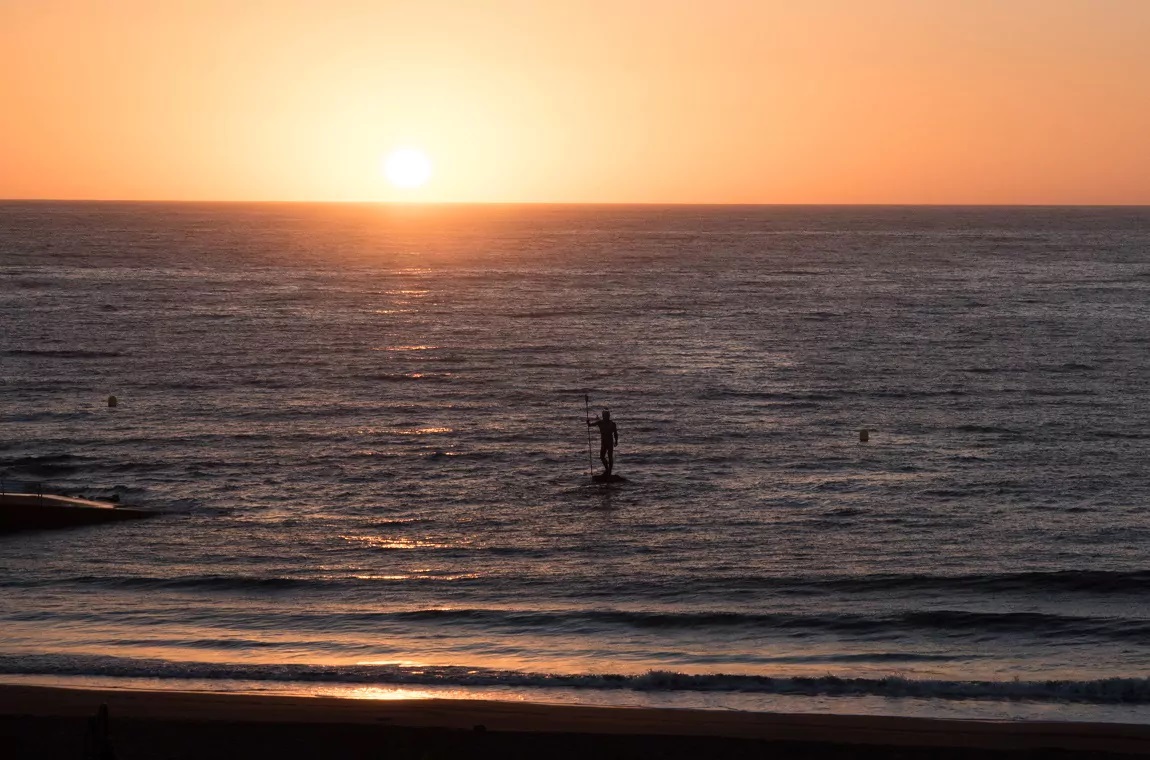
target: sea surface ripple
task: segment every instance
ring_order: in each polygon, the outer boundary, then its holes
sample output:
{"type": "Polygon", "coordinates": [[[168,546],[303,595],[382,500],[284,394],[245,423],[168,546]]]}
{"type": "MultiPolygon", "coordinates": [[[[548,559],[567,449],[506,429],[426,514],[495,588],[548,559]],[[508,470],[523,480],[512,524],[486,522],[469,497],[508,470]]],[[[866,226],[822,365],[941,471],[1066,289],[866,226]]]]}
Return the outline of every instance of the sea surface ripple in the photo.
{"type": "Polygon", "coordinates": [[[252,204],[0,203],[0,473],[7,489],[27,484],[159,510],[159,519],[65,531],[0,535],[0,679],[94,679],[117,683],[334,693],[413,686],[519,698],[629,704],[1145,721],[1150,714],[1149,477],[1150,209],[1112,208],[410,206],[252,204]],[[593,413],[609,407],[620,428],[619,487],[590,484],[584,394],[593,413]]]}

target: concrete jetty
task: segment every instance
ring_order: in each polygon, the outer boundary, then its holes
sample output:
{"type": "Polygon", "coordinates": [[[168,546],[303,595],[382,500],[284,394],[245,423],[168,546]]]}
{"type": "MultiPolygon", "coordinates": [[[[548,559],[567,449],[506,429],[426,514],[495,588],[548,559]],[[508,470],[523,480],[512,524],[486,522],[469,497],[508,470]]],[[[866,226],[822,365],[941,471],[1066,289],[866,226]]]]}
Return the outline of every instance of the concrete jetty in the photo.
{"type": "Polygon", "coordinates": [[[150,517],[158,513],[102,502],[48,494],[4,493],[0,495],[0,534],[24,530],[67,528],[101,523],[150,517]]]}

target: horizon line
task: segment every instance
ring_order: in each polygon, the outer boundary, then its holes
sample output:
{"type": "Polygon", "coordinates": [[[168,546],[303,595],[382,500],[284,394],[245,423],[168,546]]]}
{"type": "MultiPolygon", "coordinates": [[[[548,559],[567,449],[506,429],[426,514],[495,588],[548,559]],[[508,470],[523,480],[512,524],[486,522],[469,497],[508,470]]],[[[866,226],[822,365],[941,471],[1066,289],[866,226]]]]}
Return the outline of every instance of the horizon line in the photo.
{"type": "Polygon", "coordinates": [[[187,204],[236,205],[370,205],[398,207],[459,206],[484,206],[497,207],[520,206],[655,207],[765,207],[918,208],[1150,208],[1150,202],[1140,203],[995,203],[963,202],[941,203],[887,202],[699,202],[673,201],[422,201],[369,199],[365,200],[294,200],[208,199],[55,198],[0,198],[0,204],[40,203],[79,204],[149,204],[164,205],[187,204]]]}

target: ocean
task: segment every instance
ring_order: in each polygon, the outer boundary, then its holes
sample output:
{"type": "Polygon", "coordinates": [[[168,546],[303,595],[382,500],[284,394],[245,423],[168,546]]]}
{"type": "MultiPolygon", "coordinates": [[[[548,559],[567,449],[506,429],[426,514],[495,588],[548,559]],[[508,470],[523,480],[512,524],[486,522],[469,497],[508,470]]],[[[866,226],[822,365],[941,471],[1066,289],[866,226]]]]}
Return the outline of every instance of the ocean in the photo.
{"type": "Polygon", "coordinates": [[[154,520],[0,536],[0,681],[387,698],[453,696],[573,703],[988,718],[1150,722],[1150,405],[1150,208],[471,206],[3,202],[0,206],[0,468],[5,486],[108,499],[161,512],[154,520]],[[607,408],[619,425],[618,485],[590,482],[601,468],[584,421],[607,408]]]}

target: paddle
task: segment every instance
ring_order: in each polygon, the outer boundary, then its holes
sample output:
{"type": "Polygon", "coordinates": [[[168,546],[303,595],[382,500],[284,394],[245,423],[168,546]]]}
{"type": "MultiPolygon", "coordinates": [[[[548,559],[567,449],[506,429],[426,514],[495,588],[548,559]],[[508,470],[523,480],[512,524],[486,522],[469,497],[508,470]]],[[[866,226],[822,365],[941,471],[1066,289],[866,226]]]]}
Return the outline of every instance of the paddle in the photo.
{"type": "Polygon", "coordinates": [[[589,410],[589,395],[585,394],[586,415],[587,427],[588,452],[589,460],[589,476],[594,478],[593,465],[592,442],[592,436],[590,430],[590,424],[591,420],[589,410]]]}

